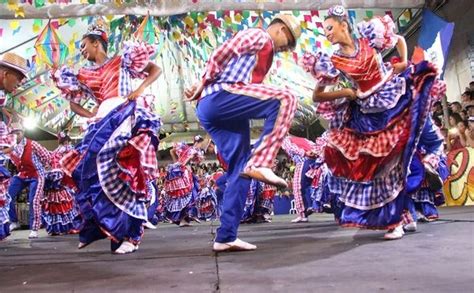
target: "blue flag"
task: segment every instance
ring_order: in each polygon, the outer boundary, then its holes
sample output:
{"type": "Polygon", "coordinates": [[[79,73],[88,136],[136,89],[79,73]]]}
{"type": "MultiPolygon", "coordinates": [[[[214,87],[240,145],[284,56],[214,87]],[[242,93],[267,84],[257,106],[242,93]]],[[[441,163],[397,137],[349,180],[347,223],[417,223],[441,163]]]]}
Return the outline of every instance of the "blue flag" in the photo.
{"type": "MultiPolygon", "coordinates": [[[[422,15],[422,23],[420,35],[418,41],[418,47],[423,50],[424,59],[436,64],[441,71],[441,78],[443,77],[451,41],[454,29],[454,23],[449,23],[429,10],[425,9],[422,15]]],[[[421,53],[415,49],[414,55],[421,53]]]]}

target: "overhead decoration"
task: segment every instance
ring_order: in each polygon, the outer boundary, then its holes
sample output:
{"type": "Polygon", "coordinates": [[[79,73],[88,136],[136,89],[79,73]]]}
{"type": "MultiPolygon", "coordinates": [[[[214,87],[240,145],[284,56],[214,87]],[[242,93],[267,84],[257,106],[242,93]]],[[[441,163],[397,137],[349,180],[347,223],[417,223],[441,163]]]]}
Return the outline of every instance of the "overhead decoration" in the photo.
{"type": "MultiPolygon", "coordinates": [[[[0,0],[0,18],[4,19],[21,17],[26,18],[59,18],[89,16],[126,15],[143,15],[164,16],[184,14],[190,12],[200,12],[226,10],[254,10],[258,11],[293,10],[319,10],[326,9],[335,4],[340,4],[342,1],[290,0],[175,0],[164,1],[136,0],[47,0],[0,0]]],[[[373,0],[369,1],[361,0],[345,0],[344,3],[347,9],[362,8],[419,8],[424,6],[425,0],[373,0]]]]}
{"type": "Polygon", "coordinates": [[[57,33],[55,29],[52,26],[50,21],[43,30],[39,35],[36,41],[34,46],[36,51],[36,62],[43,63],[52,68],[56,68],[62,64],[64,64],[68,55],[69,50],[67,45],[62,42],[57,33]]]}
{"type": "Polygon", "coordinates": [[[143,20],[140,25],[137,29],[134,34],[135,39],[153,44],[157,43],[157,34],[155,29],[155,25],[153,21],[153,17],[150,17],[150,15],[147,15],[143,20]]]}

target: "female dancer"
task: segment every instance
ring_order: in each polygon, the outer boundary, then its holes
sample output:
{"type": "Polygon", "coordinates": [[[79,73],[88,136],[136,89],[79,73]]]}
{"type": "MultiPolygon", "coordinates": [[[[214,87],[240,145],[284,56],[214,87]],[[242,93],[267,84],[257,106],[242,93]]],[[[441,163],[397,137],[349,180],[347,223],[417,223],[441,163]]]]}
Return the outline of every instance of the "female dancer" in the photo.
{"type": "Polygon", "coordinates": [[[58,235],[72,233],[77,233],[80,225],[80,221],[75,201],[73,197],[73,191],[74,185],[70,177],[66,176],[61,169],[60,161],[66,154],[74,149],[71,143],[70,137],[64,132],[58,133],[58,140],[59,146],[51,154],[52,161],[51,166],[52,169],[45,174],[44,198],[42,202],[43,218],[46,228],[47,233],[51,235],[58,235]]]}
{"type": "Polygon", "coordinates": [[[165,210],[167,218],[181,227],[189,226],[191,220],[197,221],[197,214],[196,203],[199,190],[199,182],[197,178],[193,173],[190,164],[193,163],[199,164],[203,159],[203,147],[204,139],[200,135],[196,135],[193,146],[189,146],[183,142],[175,144],[171,151],[171,155],[175,163],[169,165],[164,188],[166,193],[165,202],[165,210]]]}
{"type": "Polygon", "coordinates": [[[96,240],[108,237],[112,240],[111,248],[114,253],[121,254],[130,253],[137,250],[143,231],[142,225],[147,219],[146,201],[151,197],[149,186],[157,176],[156,150],[158,143],[157,133],[160,127],[160,118],[149,111],[150,99],[142,95],[145,89],[159,77],[161,69],[149,60],[155,52],[155,47],[143,43],[126,45],[122,54],[109,58],[107,54],[108,39],[105,29],[99,25],[93,25],[83,37],[81,45],[81,53],[84,58],[92,62],[92,66],[82,67],[76,75],[66,66],[55,72],[54,77],[57,87],[61,90],[64,97],[70,101],[71,110],[81,116],[94,119],[89,126],[82,142],[71,152],[62,159],[61,163],[66,174],[71,175],[77,187],[76,200],[83,218],[83,223],[79,236],[79,248],[82,248],[96,240]],[[100,105],[95,115],[81,106],[81,99],[92,99],[100,105]],[[133,91],[131,78],[144,79],[139,87],[133,91]]]}
{"type": "Polygon", "coordinates": [[[288,135],[283,141],[282,148],[296,165],[295,167],[292,186],[297,214],[299,216],[291,221],[293,223],[308,222],[307,213],[311,206],[311,201],[310,196],[312,179],[306,175],[307,173],[315,163],[315,155],[321,153],[321,148],[318,148],[316,144],[304,138],[297,137],[288,135]]]}
{"type": "MultiPolygon", "coordinates": [[[[345,115],[339,116],[341,128],[329,130],[324,158],[329,171],[324,178],[323,198],[331,198],[335,216],[340,225],[376,229],[388,229],[385,239],[400,239],[404,233],[402,226],[404,220],[409,221],[407,206],[408,195],[419,188],[423,174],[415,176],[410,172],[411,164],[418,143],[429,139],[429,133],[434,131],[431,122],[428,118],[431,102],[430,92],[437,74],[436,69],[426,61],[408,67],[406,44],[404,38],[393,33],[394,22],[387,16],[359,24],[358,28],[362,37],[358,39],[354,38],[343,6],[335,6],[330,9],[324,24],[324,28],[328,41],[340,47],[331,57],[321,53],[316,56],[305,55],[304,65],[318,81],[313,97],[314,102],[334,102],[339,110],[342,104],[336,100],[347,99],[345,115]],[[396,46],[401,59],[394,65],[382,63],[381,51],[396,46]],[[349,81],[349,88],[325,93],[325,86],[337,83],[341,77],[349,81]]],[[[429,174],[431,168],[424,168],[423,173],[429,174]]]]}
{"type": "Polygon", "coordinates": [[[215,190],[215,183],[213,179],[212,175],[204,175],[200,181],[200,189],[197,202],[198,218],[205,221],[215,220],[218,216],[218,209],[217,196],[215,190]]]}

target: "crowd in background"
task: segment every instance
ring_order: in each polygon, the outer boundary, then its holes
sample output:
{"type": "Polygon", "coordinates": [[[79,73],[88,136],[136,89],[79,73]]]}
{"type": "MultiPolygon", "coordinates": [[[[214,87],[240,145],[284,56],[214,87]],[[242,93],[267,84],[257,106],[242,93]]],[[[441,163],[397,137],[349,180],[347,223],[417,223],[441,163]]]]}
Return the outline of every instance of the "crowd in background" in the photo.
{"type": "Polygon", "coordinates": [[[433,107],[433,119],[435,124],[439,126],[445,139],[445,150],[450,151],[465,147],[474,147],[474,81],[472,81],[461,96],[461,102],[456,101],[454,102],[448,103],[448,121],[445,122],[442,104],[441,102],[436,102],[433,107]]]}

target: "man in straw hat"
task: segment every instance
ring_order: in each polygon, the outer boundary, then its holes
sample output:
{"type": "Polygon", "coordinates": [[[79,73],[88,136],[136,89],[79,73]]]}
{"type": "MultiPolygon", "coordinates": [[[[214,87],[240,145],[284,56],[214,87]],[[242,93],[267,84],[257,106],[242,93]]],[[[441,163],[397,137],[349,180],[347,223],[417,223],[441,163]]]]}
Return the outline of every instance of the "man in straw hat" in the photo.
{"type": "Polygon", "coordinates": [[[228,167],[228,180],[225,192],[220,226],[212,249],[217,252],[232,250],[255,250],[256,246],[238,239],[237,231],[242,214],[251,178],[280,187],[287,187],[286,182],[272,171],[271,167],[283,140],[287,133],[297,105],[296,97],[286,90],[262,83],[271,66],[275,53],[292,50],[301,34],[300,25],[292,16],[281,14],[275,17],[266,30],[253,28],[241,31],[216,49],[208,62],[201,84],[186,91],[186,95],[189,100],[199,100],[197,115],[202,125],[211,136],[228,167]],[[250,145],[250,132],[249,123],[250,119],[265,119],[262,135],[252,151],[250,145]]]}
{"type": "Polygon", "coordinates": [[[15,53],[7,52],[0,56],[0,108],[6,104],[6,93],[10,93],[14,91],[18,86],[25,78],[28,70],[27,67],[26,60],[15,53]]]}
{"type": "Polygon", "coordinates": [[[45,169],[50,166],[51,158],[49,151],[36,142],[24,137],[23,129],[19,123],[12,123],[10,133],[17,135],[17,143],[9,155],[11,160],[18,170],[18,174],[12,177],[9,185],[8,192],[12,200],[10,206],[9,214],[11,222],[11,230],[18,228],[18,221],[15,206],[16,198],[25,188],[29,188],[28,198],[29,204],[29,224],[31,231],[29,238],[37,238],[39,229],[41,225],[41,204],[40,202],[43,197],[43,193],[45,169]]]}

